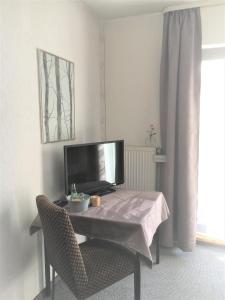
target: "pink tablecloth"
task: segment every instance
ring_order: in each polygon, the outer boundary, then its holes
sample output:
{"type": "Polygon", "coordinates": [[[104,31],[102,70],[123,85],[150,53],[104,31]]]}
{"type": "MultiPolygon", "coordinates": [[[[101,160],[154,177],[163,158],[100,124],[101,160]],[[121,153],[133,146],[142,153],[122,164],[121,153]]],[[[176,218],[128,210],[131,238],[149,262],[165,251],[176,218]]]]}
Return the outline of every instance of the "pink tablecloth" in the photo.
{"type": "Polygon", "coordinates": [[[90,207],[87,211],[79,213],[74,213],[70,210],[70,216],[75,232],[92,237],[110,240],[119,243],[136,251],[151,259],[152,259],[149,247],[150,247],[154,235],[158,226],[169,217],[169,211],[165,199],[162,193],[158,192],[142,192],[122,189],[102,197],[102,202],[101,207],[90,207]]]}

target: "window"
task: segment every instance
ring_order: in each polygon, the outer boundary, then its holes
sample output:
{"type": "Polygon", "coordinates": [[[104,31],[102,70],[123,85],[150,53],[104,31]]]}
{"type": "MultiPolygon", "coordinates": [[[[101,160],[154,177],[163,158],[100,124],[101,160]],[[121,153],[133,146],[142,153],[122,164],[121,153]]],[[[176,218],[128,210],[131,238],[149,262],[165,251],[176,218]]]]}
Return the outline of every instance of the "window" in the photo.
{"type": "Polygon", "coordinates": [[[212,48],[210,49],[203,49],[202,76],[200,110],[200,129],[199,152],[199,166],[198,189],[198,224],[197,231],[202,234],[214,239],[225,240],[225,191],[224,187],[225,183],[225,48],[212,48]]]}

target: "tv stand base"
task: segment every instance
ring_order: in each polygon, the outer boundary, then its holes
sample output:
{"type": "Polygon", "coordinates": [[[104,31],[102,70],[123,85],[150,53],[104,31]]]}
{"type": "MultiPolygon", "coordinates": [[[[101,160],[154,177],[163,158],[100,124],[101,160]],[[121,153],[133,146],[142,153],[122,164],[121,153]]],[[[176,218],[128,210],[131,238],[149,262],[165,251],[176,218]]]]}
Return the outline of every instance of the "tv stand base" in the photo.
{"type": "Polygon", "coordinates": [[[95,195],[102,196],[115,192],[116,192],[116,189],[111,187],[110,188],[99,190],[95,193],[95,195]]]}

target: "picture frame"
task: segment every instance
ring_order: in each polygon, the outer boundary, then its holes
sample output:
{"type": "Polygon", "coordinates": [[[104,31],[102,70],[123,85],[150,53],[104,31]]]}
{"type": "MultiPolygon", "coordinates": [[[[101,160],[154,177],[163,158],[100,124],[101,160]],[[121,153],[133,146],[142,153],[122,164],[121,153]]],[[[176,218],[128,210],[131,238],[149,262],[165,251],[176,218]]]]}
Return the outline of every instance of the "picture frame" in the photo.
{"type": "Polygon", "coordinates": [[[74,78],[74,63],[66,59],[38,48],[37,51],[38,72],[39,92],[40,115],[41,131],[41,143],[48,143],[57,142],[75,139],[75,101],[74,78]]]}

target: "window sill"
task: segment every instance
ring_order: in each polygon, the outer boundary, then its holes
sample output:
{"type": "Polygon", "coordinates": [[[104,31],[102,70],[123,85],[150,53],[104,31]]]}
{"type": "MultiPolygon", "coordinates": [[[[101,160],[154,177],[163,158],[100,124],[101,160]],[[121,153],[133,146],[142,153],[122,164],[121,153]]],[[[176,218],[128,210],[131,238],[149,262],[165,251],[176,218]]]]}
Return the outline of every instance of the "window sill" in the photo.
{"type": "Polygon", "coordinates": [[[216,239],[200,233],[197,233],[197,242],[206,243],[212,245],[225,247],[225,240],[216,239]]]}

